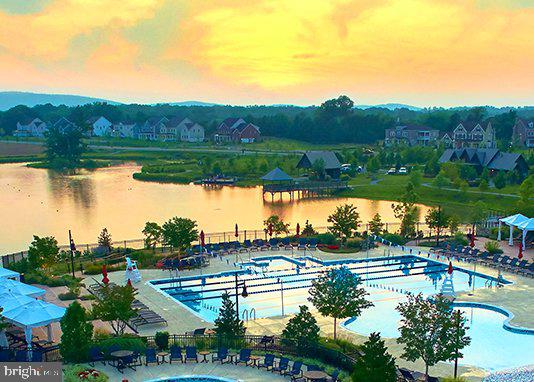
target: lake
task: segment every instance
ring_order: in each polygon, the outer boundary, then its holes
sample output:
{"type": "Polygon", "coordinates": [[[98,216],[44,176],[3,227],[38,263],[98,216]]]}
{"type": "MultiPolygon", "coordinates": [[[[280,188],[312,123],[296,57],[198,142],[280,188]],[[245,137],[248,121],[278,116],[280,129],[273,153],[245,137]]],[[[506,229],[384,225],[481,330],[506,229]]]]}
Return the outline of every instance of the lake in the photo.
{"type": "MultiPolygon", "coordinates": [[[[225,187],[216,189],[195,185],[166,184],[136,181],[132,177],[132,173],[139,171],[141,166],[131,164],[81,172],[75,175],[67,175],[49,170],[27,168],[24,164],[2,164],[0,168],[0,214],[2,221],[0,228],[0,254],[27,249],[33,235],[45,236],[54,235],[60,244],[68,243],[68,229],[72,230],[76,243],[95,243],[102,228],[106,227],[114,240],[123,240],[141,238],[145,221],[163,222],[174,216],[187,217],[197,221],[200,228],[207,232],[233,231],[236,222],[240,229],[261,229],[263,220],[274,214],[279,215],[294,228],[298,221],[302,228],[307,219],[315,226],[327,226],[326,220],[338,204],[351,203],[357,205],[361,221],[366,222],[379,212],[384,222],[395,222],[390,201],[378,201],[354,198],[303,199],[291,202],[287,200],[273,203],[262,198],[261,187],[225,187]]],[[[428,208],[421,205],[421,217],[428,208]]]]}

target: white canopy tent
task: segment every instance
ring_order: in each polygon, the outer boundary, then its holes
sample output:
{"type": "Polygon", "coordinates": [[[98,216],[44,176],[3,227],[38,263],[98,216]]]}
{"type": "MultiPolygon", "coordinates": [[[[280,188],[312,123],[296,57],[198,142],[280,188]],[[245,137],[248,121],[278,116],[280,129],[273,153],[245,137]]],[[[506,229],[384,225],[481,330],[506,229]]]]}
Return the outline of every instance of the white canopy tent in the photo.
{"type": "Polygon", "coordinates": [[[501,223],[504,223],[510,227],[509,241],[509,245],[513,247],[513,228],[529,220],[530,219],[521,214],[514,214],[516,215],[512,215],[505,218],[499,219],[498,234],[497,240],[500,241],[501,239],[501,223]]]}
{"type": "Polygon", "coordinates": [[[0,267],[0,279],[12,279],[18,281],[20,280],[20,274],[17,272],[10,270],[6,268],[0,267]]]}
{"type": "Polygon", "coordinates": [[[18,281],[10,279],[0,279],[0,293],[11,292],[32,297],[36,297],[44,295],[46,291],[40,288],[30,285],[28,285],[18,281]]]}
{"type": "Polygon", "coordinates": [[[55,322],[59,322],[65,313],[66,309],[40,300],[34,300],[34,301],[9,310],[3,314],[6,321],[11,323],[24,329],[26,341],[29,349],[31,349],[32,337],[32,329],[36,327],[47,326],[48,341],[52,341],[52,335],[51,324],[55,322]]]}
{"type": "MultiPolygon", "coordinates": [[[[0,308],[2,308],[2,315],[4,315],[8,312],[19,307],[36,301],[34,298],[9,291],[0,293],[0,308]]],[[[0,332],[0,347],[8,347],[8,341],[6,336],[5,329],[0,332]]]]}
{"type": "Polygon", "coordinates": [[[517,226],[519,229],[523,231],[522,236],[522,247],[525,248],[525,245],[526,237],[529,231],[534,231],[534,218],[531,218],[521,223],[517,226]]]}

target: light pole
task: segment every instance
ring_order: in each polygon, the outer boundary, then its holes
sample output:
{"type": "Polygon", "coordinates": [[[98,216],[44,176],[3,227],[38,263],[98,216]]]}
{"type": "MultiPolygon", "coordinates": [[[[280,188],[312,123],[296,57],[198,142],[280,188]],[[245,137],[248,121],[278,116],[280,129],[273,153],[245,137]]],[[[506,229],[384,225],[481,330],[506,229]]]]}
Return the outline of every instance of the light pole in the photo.
{"type": "Polygon", "coordinates": [[[246,287],[245,281],[241,281],[241,283],[238,279],[238,275],[239,274],[235,273],[235,283],[236,313],[238,321],[240,319],[239,314],[239,293],[238,289],[241,285],[243,288],[241,295],[244,299],[245,298],[249,295],[248,294],[246,287]]]}
{"type": "Polygon", "coordinates": [[[280,278],[278,278],[278,282],[280,283],[281,287],[281,301],[282,317],[285,315],[284,310],[284,293],[283,280],[280,278]]]}

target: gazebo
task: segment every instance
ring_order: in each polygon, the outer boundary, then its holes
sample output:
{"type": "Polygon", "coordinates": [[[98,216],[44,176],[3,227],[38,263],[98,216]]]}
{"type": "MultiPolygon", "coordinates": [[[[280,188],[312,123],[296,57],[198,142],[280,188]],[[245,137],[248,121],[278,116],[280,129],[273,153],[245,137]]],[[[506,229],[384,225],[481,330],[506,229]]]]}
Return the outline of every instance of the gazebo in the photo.
{"type": "Polygon", "coordinates": [[[0,279],[0,293],[11,292],[18,294],[27,296],[36,297],[44,295],[46,291],[40,288],[30,285],[28,285],[18,281],[10,279],[0,279]]]}
{"type": "Polygon", "coordinates": [[[497,240],[500,241],[501,239],[501,224],[504,223],[510,227],[509,244],[511,247],[513,244],[513,228],[518,226],[523,223],[529,220],[530,219],[521,214],[514,214],[516,215],[507,216],[509,217],[499,219],[498,234],[497,240]]]}
{"type": "Polygon", "coordinates": [[[282,170],[277,167],[271,171],[267,174],[262,177],[261,178],[263,182],[284,183],[291,183],[294,179],[282,170]]]}
{"type": "Polygon", "coordinates": [[[533,231],[534,231],[534,218],[531,218],[517,225],[517,227],[521,230],[523,231],[522,236],[522,248],[525,248],[525,243],[528,232],[533,231]]]}

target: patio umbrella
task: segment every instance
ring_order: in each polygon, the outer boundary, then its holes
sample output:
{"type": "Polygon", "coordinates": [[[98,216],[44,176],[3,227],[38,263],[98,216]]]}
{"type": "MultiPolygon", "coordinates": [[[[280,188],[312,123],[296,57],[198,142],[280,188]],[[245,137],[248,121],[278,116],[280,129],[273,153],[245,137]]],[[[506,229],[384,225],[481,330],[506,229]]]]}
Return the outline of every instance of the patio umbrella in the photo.
{"type": "Polygon", "coordinates": [[[448,270],[447,272],[450,276],[451,274],[452,276],[453,270],[452,262],[449,262],[448,270]]]}
{"type": "Polygon", "coordinates": [[[273,233],[273,225],[271,222],[268,227],[268,232],[270,234],[268,235],[272,237],[273,233]]]}
{"type": "Polygon", "coordinates": [[[296,228],[296,237],[299,237],[300,233],[300,227],[299,223],[297,223],[296,228]]]}
{"type": "Polygon", "coordinates": [[[107,276],[107,271],[105,263],[102,267],[102,273],[103,277],[102,281],[106,286],[109,282],[109,278],[107,276]]]}
{"type": "Polygon", "coordinates": [[[43,295],[47,292],[40,288],[30,285],[28,285],[18,281],[10,279],[2,279],[0,283],[0,293],[11,292],[21,295],[37,297],[43,295]]]}
{"type": "Polygon", "coordinates": [[[236,222],[235,227],[235,237],[238,238],[239,234],[238,225],[236,222]]]}
{"type": "Polygon", "coordinates": [[[520,242],[519,245],[519,252],[518,257],[520,261],[523,257],[523,249],[522,242],[520,242]]]}
{"type": "Polygon", "coordinates": [[[471,248],[475,247],[475,236],[474,231],[472,234],[471,232],[470,239],[470,246],[471,248]]]}
{"type": "Polygon", "coordinates": [[[200,235],[200,244],[203,249],[205,246],[205,235],[203,230],[201,230],[200,235]]]}

